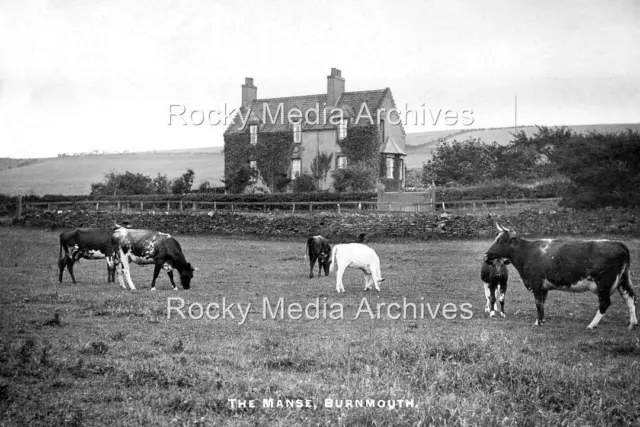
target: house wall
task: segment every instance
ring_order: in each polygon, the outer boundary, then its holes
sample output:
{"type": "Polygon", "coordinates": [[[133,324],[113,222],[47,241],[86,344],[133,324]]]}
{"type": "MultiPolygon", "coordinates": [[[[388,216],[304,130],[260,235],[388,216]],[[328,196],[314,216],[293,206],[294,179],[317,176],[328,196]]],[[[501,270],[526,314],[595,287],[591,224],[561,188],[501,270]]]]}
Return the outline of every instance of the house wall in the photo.
{"type": "MultiPolygon", "coordinates": [[[[393,139],[402,150],[406,152],[405,145],[405,136],[403,130],[402,124],[391,124],[387,117],[387,113],[381,114],[381,118],[385,119],[385,136],[391,136],[393,139]]],[[[387,112],[393,108],[394,108],[393,102],[390,93],[385,98],[383,102],[382,106],[387,112]]],[[[392,115],[394,122],[400,121],[401,117],[399,117],[392,115]]]]}
{"type": "MultiPolygon", "coordinates": [[[[302,161],[302,173],[311,174],[311,163],[318,153],[326,152],[327,154],[333,153],[333,157],[331,170],[335,170],[335,164],[336,154],[340,149],[337,143],[337,133],[335,129],[330,130],[310,131],[302,131],[302,140],[299,155],[302,161]]],[[[331,171],[327,175],[326,181],[320,183],[322,189],[331,188],[332,184],[331,171]]]]}

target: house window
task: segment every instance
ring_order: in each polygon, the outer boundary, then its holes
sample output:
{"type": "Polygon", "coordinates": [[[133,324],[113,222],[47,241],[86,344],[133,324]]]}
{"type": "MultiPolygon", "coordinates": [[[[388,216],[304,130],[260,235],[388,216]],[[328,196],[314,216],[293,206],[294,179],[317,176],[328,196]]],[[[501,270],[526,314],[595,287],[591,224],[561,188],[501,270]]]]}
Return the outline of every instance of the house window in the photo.
{"type": "Polygon", "coordinates": [[[296,177],[300,176],[301,172],[301,159],[292,159],[291,173],[291,177],[295,179],[296,177]]]}
{"type": "Polygon", "coordinates": [[[294,143],[300,143],[301,141],[301,124],[299,123],[294,123],[293,126],[293,139],[294,143]]]}
{"type": "Polygon", "coordinates": [[[386,178],[391,179],[395,178],[394,177],[394,169],[395,163],[394,158],[390,156],[386,158],[386,178]]]}
{"type": "Polygon", "coordinates": [[[347,134],[347,123],[349,123],[345,120],[343,120],[339,123],[338,128],[338,139],[341,140],[345,138],[346,138],[347,134]]]}
{"type": "Polygon", "coordinates": [[[252,169],[256,170],[257,168],[257,162],[256,160],[252,160],[251,162],[250,160],[250,165],[251,169],[252,169]]]}
{"type": "Polygon", "coordinates": [[[384,120],[381,119],[380,122],[380,135],[381,139],[380,142],[383,143],[385,142],[385,124],[384,120]]]}
{"type": "Polygon", "coordinates": [[[337,169],[341,169],[346,167],[347,165],[347,160],[346,156],[338,156],[337,159],[337,169]]]}
{"type": "Polygon", "coordinates": [[[258,129],[257,125],[250,125],[249,129],[250,131],[250,143],[253,145],[257,145],[258,129]]]}

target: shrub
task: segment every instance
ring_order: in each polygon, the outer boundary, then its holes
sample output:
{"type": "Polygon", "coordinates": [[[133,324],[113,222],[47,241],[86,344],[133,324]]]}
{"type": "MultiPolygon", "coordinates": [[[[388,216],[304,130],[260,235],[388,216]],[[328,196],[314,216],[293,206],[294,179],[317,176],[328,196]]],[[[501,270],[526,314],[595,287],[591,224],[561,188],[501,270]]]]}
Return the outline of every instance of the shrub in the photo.
{"type": "Polygon", "coordinates": [[[377,178],[377,171],[372,169],[364,162],[353,163],[344,168],[334,170],[332,173],[334,189],[338,192],[357,192],[374,191],[377,178]]]}
{"type": "Polygon", "coordinates": [[[296,178],[293,182],[293,192],[295,193],[312,192],[316,190],[316,186],[315,183],[316,181],[312,175],[302,174],[296,178]]]}

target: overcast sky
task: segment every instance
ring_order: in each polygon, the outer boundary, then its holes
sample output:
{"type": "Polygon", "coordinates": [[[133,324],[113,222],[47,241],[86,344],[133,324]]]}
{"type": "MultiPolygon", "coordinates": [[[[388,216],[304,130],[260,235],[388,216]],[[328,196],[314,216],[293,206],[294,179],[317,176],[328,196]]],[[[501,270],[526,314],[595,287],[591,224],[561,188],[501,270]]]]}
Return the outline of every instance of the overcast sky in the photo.
{"type": "Polygon", "coordinates": [[[333,66],[342,70],[347,92],[390,87],[398,107],[427,112],[425,125],[405,127],[410,132],[447,129],[443,120],[433,125],[429,112],[436,116],[439,110],[473,110],[474,127],[512,126],[514,121],[514,96],[518,95],[518,124],[550,125],[640,122],[640,1],[370,1],[218,1],[0,0],[0,157],[45,157],[62,152],[172,149],[223,145],[224,126],[185,126],[177,119],[169,126],[169,105],[184,105],[187,111],[238,108],[244,77],[253,77],[260,98],[325,93],[326,77],[333,66]]]}

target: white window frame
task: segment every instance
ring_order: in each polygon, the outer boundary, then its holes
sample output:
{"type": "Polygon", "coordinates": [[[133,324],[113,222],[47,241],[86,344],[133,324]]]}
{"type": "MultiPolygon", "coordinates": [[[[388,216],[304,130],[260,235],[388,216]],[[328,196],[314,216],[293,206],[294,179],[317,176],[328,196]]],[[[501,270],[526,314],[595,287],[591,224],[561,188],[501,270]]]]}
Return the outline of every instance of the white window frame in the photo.
{"type": "Polygon", "coordinates": [[[296,143],[301,143],[302,137],[302,127],[301,123],[293,123],[293,142],[296,143]]]}
{"type": "Polygon", "coordinates": [[[347,167],[347,157],[343,155],[339,155],[336,160],[337,164],[336,168],[338,169],[342,169],[347,167]]]}
{"type": "Polygon", "coordinates": [[[291,160],[291,178],[294,179],[302,175],[302,166],[301,159],[299,158],[295,158],[291,160]]]}
{"type": "Polygon", "coordinates": [[[386,159],[386,178],[388,179],[392,179],[394,178],[395,160],[393,156],[388,156],[386,159]]]}
{"type": "Polygon", "coordinates": [[[257,170],[257,162],[256,160],[252,160],[251,159],[250,164],[251,169],[257,170]]]}
{"type": "Polygon", "coordinates": [[[257,144],[258,134],[258,126],[256,125],[249,125],[250,138],[250,142],[252,145],[256,145],[257,144]]]}
{"type": "Polygon", "coordinates": [[[342,119],[338,125],[338,140],[342,140],[347,137],[347,134],[348,122],[346,119],[342,119]]]}

